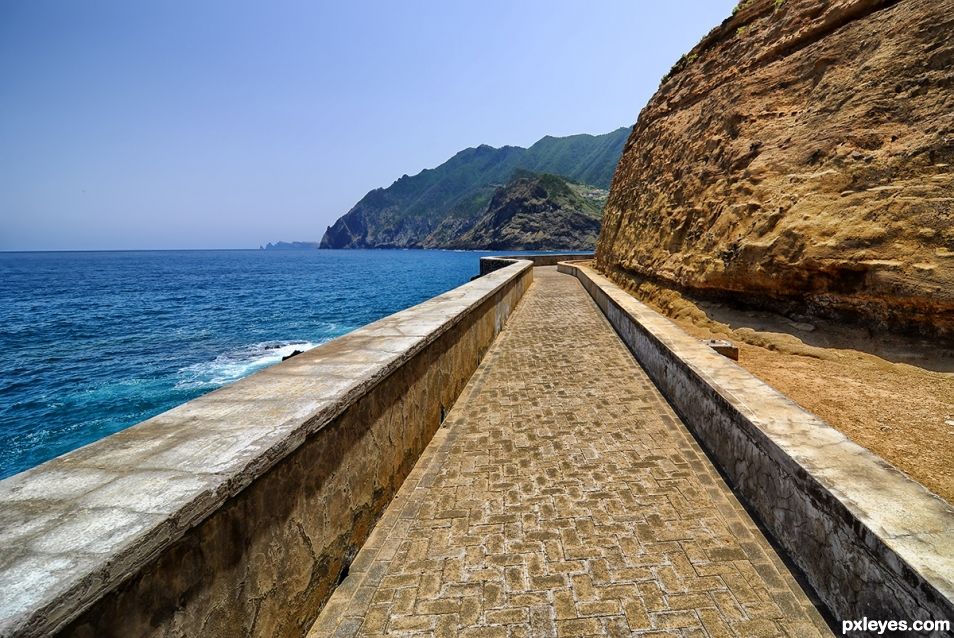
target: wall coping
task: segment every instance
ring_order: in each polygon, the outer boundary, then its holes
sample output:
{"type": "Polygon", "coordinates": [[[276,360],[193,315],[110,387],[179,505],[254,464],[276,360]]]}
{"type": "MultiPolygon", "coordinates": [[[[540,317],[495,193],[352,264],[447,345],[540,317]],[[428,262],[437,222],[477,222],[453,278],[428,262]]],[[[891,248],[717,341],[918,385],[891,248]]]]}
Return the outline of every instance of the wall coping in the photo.
{"type": "MultiPolygon", "coordinates": [[[[583,263],[563,262],[557,268],[595,285],[616,309],[624,313],[663,349],[668,352],[764,436],[763,442],[773,448],[771,456],[794,475],[813,482],[849,515],[848,524],[867,551],[878,557],[884,569],[896,575],[899,580],[932,589],[947,601],[947,609],[954,609],[954,507],[879,457],[849,439],[842,433],[762,381],[734,362],[717,353],[583,263]]],[[[836,587],[844,583],[829,583],[836,587]]]]}
{"type": "Polygon", "coordinates": [[[577,260],[584,259],[594,259],[595,253],[588,253],[582,252],[575,253],[530,254],[505,256],[486,256],[480,258],[480,277],[505,267],[514,261],[523,260],[527,260],[532,262],[534,267],[549,266],[555,266],[562,261],[573,259],[577,260]]]}
{"type": "Polygon", "coordinates": [[[289,454],[411,358],[532,267],[532,261],[517,258],[502,269],[372,323],[311,350],[176,407],[122,431],[0,481],[0,636],[54,633],[150,561],[289,454]]]}

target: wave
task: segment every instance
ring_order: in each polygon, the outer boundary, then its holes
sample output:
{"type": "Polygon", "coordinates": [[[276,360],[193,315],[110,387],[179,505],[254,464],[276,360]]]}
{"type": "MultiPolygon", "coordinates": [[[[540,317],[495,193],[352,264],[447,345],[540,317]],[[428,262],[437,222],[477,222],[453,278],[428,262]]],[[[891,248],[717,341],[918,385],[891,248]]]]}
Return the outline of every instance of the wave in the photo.
{"type": "Polygon", "coordinates": [[[290,355],[295,351],[307,351],[321,344],[307,341],[268,341],[245,346],[219,355],[212,361],[198,363],[182,368],[178,372],[179,379],[174,387],[179,390],[212,389],[237,380],[263,368],[282,361],[283,357],[290,355]]]}

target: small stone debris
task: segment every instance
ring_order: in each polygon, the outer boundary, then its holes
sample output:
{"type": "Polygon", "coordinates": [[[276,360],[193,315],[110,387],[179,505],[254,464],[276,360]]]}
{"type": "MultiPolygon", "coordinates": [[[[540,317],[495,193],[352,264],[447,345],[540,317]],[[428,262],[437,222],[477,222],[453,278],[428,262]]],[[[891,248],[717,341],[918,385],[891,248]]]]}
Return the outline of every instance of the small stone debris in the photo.
{"type": "Polygon", "coordinates": [[[737,362],[739,358],[739,350],[737,346],[730,341],[726,340],[710,339],[706,340],[702,340],[704,344],[711,348],[720,354],[737,362]]]}

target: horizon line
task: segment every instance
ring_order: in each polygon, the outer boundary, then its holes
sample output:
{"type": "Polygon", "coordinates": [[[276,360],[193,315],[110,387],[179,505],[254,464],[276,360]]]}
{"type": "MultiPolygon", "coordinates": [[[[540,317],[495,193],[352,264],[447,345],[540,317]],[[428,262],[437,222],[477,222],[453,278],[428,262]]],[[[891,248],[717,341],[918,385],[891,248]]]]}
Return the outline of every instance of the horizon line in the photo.
{"type": "Polygon", "coordinates": [[[503,249],[495,251],[488,249],[460,249],[438,248],[403,248],[399,247],[385,248],[322,248],[318,247],[273,249],[269,251],[263,245],[256,248],[159,248],[139,249],[135,248],[125,249],[35,249],[0,250],[0,254],[47,253],[109,253],[132,252],[218,252],[241,251],[274,252],[313,251],[317,250],[330,251],[347,251],[370,250],[377,251],[392,250],[407,251],[411,250],[428,251],[469,252],[484,252],[495,253],[518,252],[536,253],[557,252],[593,252],[584,250],[537,250],[515,249],[503,249]]]}

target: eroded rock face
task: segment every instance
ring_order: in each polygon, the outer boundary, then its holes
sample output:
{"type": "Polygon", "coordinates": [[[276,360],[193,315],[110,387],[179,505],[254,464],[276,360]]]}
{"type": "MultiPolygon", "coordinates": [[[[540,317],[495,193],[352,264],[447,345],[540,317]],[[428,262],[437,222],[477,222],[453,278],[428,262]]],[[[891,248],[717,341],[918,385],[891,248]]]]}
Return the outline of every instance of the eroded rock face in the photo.
{"type": "Polygon", "coordinates": [[[851,318],[869,326],[954,338],[954,0],[756,0],[743,5],[677,64],[641,113],[615,173],[597,250],[598,267],[622,284],[648,281],[698,294],[725,297],[779,311],[851,318]]]}
{"type": "Polygon", "coordinates": [[[475,250],[593,250],[600,230],[601,209],[608,193],[603,189],[569,182],[558,175],[524,172],[519,173],[506,185],[496,190],[485,212],[469,230],[447,243],[449,248],[475,250]]]}

